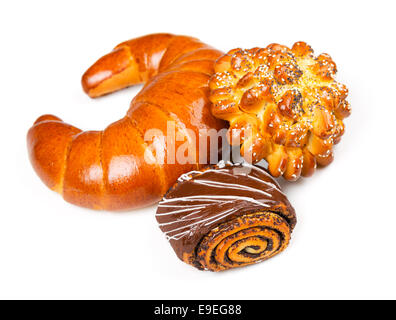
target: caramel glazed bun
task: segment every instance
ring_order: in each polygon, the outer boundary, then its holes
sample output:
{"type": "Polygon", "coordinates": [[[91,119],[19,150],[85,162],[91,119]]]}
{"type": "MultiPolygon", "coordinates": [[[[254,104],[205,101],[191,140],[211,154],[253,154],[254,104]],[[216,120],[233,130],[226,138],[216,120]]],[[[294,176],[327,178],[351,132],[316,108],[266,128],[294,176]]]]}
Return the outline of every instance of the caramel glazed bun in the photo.
{"type": "Polygon", "coordinates": [[[226,122],[211,116],[208,85],[210,77],[214,72],[214,63],[223,53],[191,37],[166,34],[153,34],[124,42],[116,46],[114,50],[101,58],[85,72],[82,78],[82,86],[86,93],[93,98],[139,83],[146,83],[143,88],[132,101],[125,117],[111,124],[102,131],[82,131],[52,115],[40,116],[30,129],[27,136],[28,151],[32,165],[39,176],[48,187],[60,193],[66,201],[88,208],[114,210],[135,208],[149,205],[159,201],[182,173],[200,168],[197,142],[194,160],[181,164],[168,161],[167,154],[168,143],[162,134],[166,135],[168,121],[175,123],[175,135],[183,139],[177,139],[173,146],[174,150],[183,144],[191,144],[191,131],[198,137],[199,129],[220,130],[226,126],[226,122]],[[152,143],[144,141],[144,136],[148,129],[157,129],[152,138],[152,143]],[[158,155],[165,155],[165,159],[158,161],[158,155]],[[147,162],[145,156],[152,161],[147,162]]]}
{"type": "Polygon", "coordinates": [[[351,113],[350,104],[345,100],[348,93],[346,86],[335,81],[336,65],[329,55],[324,54],[314,57],[312,48],[304,42],[297,42],[290,48],[277,44],[272,44],[265,48],[254,48],[249,50],[235,49],[218,59],[215,66],[215,74],[211,79],[210,86],[211,90],[212,112],[216,117],[229,121],[230,125],[228,138],[231,144],[241,144],[241,155],[249,151],[254,163],[264,158],[268,163],[269,172],[275,177],[283,176],[286,180],[295,180],[302,176],[309,176],[313,174],[317,165],[325,166],[333,161],[332,147],[339,142],[344,131],[343,119],[351,113]]]}
{"type": "Polygon", "coordinates": [[[160,203],[157,210],[156,217],[160,228],[165,234],[176,254],[181,260],[201,270],[220,271],[256,263],[270,258],[284,250],[288,245],[291,233],[296,223],[296,216],[293,208],[273,178],[263,168],[246,164],[234,164],[221,162],[217,165],[198,171],[192,171],[181,176],[173,188],[169,190],[160,203]]]}

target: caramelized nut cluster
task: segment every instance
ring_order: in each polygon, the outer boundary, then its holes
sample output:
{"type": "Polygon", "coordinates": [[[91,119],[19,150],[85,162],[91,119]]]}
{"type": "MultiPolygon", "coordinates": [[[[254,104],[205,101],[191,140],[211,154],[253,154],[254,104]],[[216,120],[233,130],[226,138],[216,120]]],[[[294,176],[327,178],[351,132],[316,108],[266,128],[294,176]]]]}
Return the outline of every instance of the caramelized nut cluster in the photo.
{"type": "Polygon", "coordinates": [[[297,42],[290,48],[277,44],[272,44],[265,48],[253,48],[249,50],[233,49],[216,61],[215,72],[210,81],[212,112],[214,116],[229,121],[230,125],[228,138],[231,145],[241,144],[241,155],[251,153],[252,162],[257,162],[264,158],[267,162],[270,173],[276,177],[283,175],[286,180],[296,180],[301,176],[309,176],[313,174],[317,165],[325,166],[333,161],[332,147],[339,142],[344,130],[343,119],[351,113],[350,104],[345,100],[348,93],[346,86],[335,81],[336,65],[329,55],[323,53],[315,58],[312,48],[304,42],[297,42]]]}

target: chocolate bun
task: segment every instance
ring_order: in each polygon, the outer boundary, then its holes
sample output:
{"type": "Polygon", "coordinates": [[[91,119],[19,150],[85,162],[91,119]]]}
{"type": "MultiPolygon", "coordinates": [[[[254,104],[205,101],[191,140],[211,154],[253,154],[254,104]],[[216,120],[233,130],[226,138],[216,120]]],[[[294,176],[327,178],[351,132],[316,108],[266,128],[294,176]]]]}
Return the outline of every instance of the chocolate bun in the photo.
{"type": "Polygon", "coordinates": [[[291,233],[296,223],[295,211],[276,182],[265,170],[260,167],[247,164],[234,164],[221,162],[217,165],[200,171],[192,171],[181,176],[176,184],[167,193],[159,204],[156,215],[159,226],[166,236],[178,257],[183,261],[201,270],[219,271],[243,266],[263,261],[277,254],[285,249],[289,242],[291,233]]]}

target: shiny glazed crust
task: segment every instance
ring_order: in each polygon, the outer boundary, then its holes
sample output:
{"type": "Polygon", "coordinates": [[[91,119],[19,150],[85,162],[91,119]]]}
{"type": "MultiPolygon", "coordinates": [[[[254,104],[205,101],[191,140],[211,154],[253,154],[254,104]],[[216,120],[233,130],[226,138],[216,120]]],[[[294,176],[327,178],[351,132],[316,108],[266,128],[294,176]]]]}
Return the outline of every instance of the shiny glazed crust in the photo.
{"type": "Polygon", "coordinates": [[[233,49],[216,61],[215,72],[210,82],[212,109],[213,115],[230,123],[228,138],[232,145],[241,144],[241,154],[251,154],[251,162],[257,162],[264,158],[268,163],[270,173],[275,177],[282,176],[288,180],[296,180],[301,176],[309,176],[313,174],[317,165],[325,166],[333,161],[332,147],[339,142],[344,131],[343,119],[351,113],[350,105],[346,100],[348,92],[346,86],[334,80],[336,65],[328,54],[321,54],[315,58],[312,48],[304,42],[297,42],[290,48],[274,43],[264,48],[254,48],[249,50],[233,49]]]}
{"type": "Polygon", "coordinates": [[[88,208],[113,210],[130,209],[149,205],[157,202],[182,173],[199,168],[198,159],[198,148],[195,153],[197,161],[184,164],[173,164],[165,158],[163,162],[157,161],[157,154],[167,155],[167,143],[162,136],[155,134],[151,138],[155,143],[150,144],[143,138],[148,129],[157,129],[166,134],[168,121],[173,121],[176,125],[176,135],[184,138],[177,141],[175,148],[184,143],[190,141],[189,132],[193,131],[198,137],[198,130],[203,128],[221,130],[227,123],[213,117],[210,112],[210,107],[208,82],[214,71],[214,61],[223,53],[194,38],[169,34],[153,34],[124,42],[116,46],[114,50],[101,58],[86,71],[82,78],[83,89],[91,97],[97,97],[139,83],[146,84],[133,100],[125,117],[111,124],[102,131],[83,131],[52,115],[45,115],[38,118],[27,134],[27,144],[31,162],[38,175],[48,187],[60,193],[66,201],[88,208]]]}
{"type": "Polygon", "coordinates": [[[177,256],[183,261],[201,270],[220,271],[241,267],[264,261],[276,255],[286,249],[290,241],[291,235],[297,221],[295,211],[275,180],[264,170],[260,167],[247,164],[236,164],[220,162],[218,165],[183,174],[178,181],[167,193],[159,204],[156,215],[159,226],[172,246],[177,256]]]}

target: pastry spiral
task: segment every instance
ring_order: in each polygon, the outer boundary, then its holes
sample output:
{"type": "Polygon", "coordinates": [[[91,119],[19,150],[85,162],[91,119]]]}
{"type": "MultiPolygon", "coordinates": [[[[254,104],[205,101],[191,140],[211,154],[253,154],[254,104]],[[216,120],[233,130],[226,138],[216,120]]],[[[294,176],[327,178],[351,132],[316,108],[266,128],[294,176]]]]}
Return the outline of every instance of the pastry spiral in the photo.
{"type": "Polygon", "coordinates": [[[241,155],[250,154],[250,161],[257,162],[264,158],[268,163],[269,172],[275,177],[283,175],[286,180],[295,180],[301,176],[309,176],[313,174],[317,165],[327,166],[333,159],[332,147],[339,142],[344,132],[343,119],[350,115],[350,106],[346,99],[348,92],[346,86],[334,80],[336,65],[328,54],[321,54],[315,58],[312,48],[304,42],[297,42],[290,48],[274,43],[264,48],[255,48],[248,50],[234,49],[218,59],[215,65],[215,73],[210,80],[212,112],[218,118],[228,120],[230,124],[228,139],[232,145],[241,144],[241,155]]]}
{"type": "Polygon", "coordinates": [[[220,271],[260,262],[272,257],[286,248],[289,242],[291,233],[296,223],[296,218],[294,210],[278,185],[265,170],[259,167],[246,164],[234,164],[222,162],[218,165],[201,171],[192,171],[181,176],[175,186],[167,193],[158,206],[156,217],[160,227],[166,236],[179,258],[183,261],[201,270],[220,271]]]}

